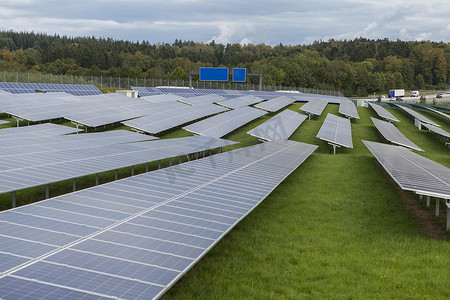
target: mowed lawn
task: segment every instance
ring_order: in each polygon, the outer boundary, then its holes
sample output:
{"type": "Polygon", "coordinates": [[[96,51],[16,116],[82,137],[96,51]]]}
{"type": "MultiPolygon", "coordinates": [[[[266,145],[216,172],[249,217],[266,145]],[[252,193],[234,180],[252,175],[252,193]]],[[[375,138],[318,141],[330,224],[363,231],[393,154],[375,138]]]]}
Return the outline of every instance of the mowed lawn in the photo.
{"type": "MultiPolygon", "coordinates": [[[[327,113],[337,114],[338,105],[329,105],[321,116],[304,122],[290,139],[320,145],[315,153],[291,175],[250,214],[223,239],[192,269],[167,292],[163,299],[387,299],[449,299],[450,257],[449,234],[443,233],[444,239],[432,239],[401,199],[405,197],[420,200],[414,194],[401,192],[362,143],[361,139],[379,141],[378,133],[369,118],[377,114],[368,108],[358,108],[361,120],[352,120],[354,149],[337,149],[337,155],[331,155],[331,148],[315,137],[327,113]]],[[[450,151],[440,144],[430,135],[415,128],[411,119],[399,110],[389,110],[402,121],[395,124],[405,135],[426,151],[421,154],[449,167],[450,151]]],[[[259,124],[259,119],[227,137],[247,144],[256,143],[245,132],[259,124]]],[[[444,231],[443,203],[440,218],[435,225],[439,230],[444,231]]],[[[293,104],[288,108],[297,111],[302,104],[293,104]]],[[[434,200],[430,209],[434,211],[434,200]]],[[[436,119],[440,125],[443,120],[436,119]]]]}

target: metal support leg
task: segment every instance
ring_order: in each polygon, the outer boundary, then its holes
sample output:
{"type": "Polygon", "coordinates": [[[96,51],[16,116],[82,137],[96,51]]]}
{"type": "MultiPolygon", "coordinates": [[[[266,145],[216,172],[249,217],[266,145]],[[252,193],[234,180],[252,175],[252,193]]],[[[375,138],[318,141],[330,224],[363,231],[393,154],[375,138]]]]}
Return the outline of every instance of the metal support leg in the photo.
{"type": "Polygon", "coordinates": [[[134,176],[134,166],[131,166],[131,176],[134,176]]]}
{"type": "Polygon", "coordinates": [[[450,231],[450,207],[447,206],[446,213],[446,231],[450,231]]]}
{"type": "Polygon", "coordinates": [[[118,169],[116,169],[115,172],[115,180],[118,180],[118,169]]]}
{"type": "Polygon", "coordinates": [[[12,193],[12,208],[15,208],[16,206],[16,193],[14,190],[12,193]]]}
{"type": "Polygon", "coordinates": [[[146,163],[145,172],[148,172],[149,170],[149,165],[150,164],[146,163]]]}
{"type": "Polygon", "coordinates": [[[183,163],[182,162],[181,156],[179,156],[179,164],[183,163]]]}
{"type": "Polygon", "coordinates": [[[170,158],[169,163],[169,167],[172,166],[172,158],[170,158]]]}
{"type": "Polygon", "coordinates": [[[190,154],[187,154],[186,157],[187,157],[187,161],[190,161],[190,154]]]}
{"type": "Polygon", "coordinates": [[[426,207],[430,207],[430,196],[427,196],[426,203],[426,207]]]}
{"type": "Polygon", "coordinates": [[[421,194],[420,193],[419,197],[422,201],[423,198],[423,195],[421,194]]]}
{"type": "Polygon", "coordinates": [[[73,178],[73,192],[77,191],[76,190],[76,178],[73,178]]]}
{"type": "Polygon", "coordinates": [[[48,199],[49,197],[49,184],[46,184],[45,189],[46,189],[45,192],[45,199],[48,199]]]}
{"type": "Polygon", "coordinates": [[[209,156],[213,155],[212,154],[212,150],[210,148],[209,152],[209,156]]]}
{"type": "Polygon", "coordinates": [[[333,145],[333,153],[335,156],[336,152],[336,147],[337,146],[333,145]]]}
{"type": "Polygon", "coordinates": [[[435,211],[435,216],[438,217],[439,215],[439,206],[440,202],[439,200],[441,199],[437,198],[435,200],[435,206],[436,204],[435,211]]]}
{"type": "Polygon", "coordinates": [[[94,175],[96,176],[95,181],[95,185],[98,185],[99,183],[99,174],[97,173],[94,175]]]}
{"type": "Polygon", "coordinates": [[[158,169],[162,168],[161,167],[161,161],[159,159],[158,164],[158,169]]]}

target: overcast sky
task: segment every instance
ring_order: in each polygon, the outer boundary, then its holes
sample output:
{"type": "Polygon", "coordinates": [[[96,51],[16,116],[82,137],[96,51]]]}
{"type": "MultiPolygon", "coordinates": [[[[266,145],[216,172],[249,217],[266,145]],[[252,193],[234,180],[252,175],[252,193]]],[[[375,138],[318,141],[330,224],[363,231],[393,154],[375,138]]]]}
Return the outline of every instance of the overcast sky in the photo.
{"type": "Polygon", "coordinates": [[[218,43],[264,44],[275,45],[281,43],[288,45],[309,44],[316,40],[367,38],[374,39],[428,40],[450,42],[450,0],[275,0],[252,1],[178,0],[150,1],[130,0],[70,0],[0,0],[0,30],[31,31],[42,33],[76,36],[91,36],[138,41],[147,40],[151,43],[172,42],[176,39],[207,43],[214,40],[218,43]]]}

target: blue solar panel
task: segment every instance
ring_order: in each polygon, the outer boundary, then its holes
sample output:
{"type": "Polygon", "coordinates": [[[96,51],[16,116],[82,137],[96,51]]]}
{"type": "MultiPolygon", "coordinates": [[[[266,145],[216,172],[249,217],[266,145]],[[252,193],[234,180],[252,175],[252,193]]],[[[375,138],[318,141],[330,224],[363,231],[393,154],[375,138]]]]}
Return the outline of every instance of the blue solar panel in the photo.
{"type": "Polygon", "coordinates": [[[81,85],[59,84],[48,84],[26,83],[18,83],[0,82],[0,89],[14,94],[29,93],[34,93],[38,90],[43,90],[47,92],[65,92],[70,94],[79,96],[90,95],[98,95],[103,93],[94,85],[81,85]]]}

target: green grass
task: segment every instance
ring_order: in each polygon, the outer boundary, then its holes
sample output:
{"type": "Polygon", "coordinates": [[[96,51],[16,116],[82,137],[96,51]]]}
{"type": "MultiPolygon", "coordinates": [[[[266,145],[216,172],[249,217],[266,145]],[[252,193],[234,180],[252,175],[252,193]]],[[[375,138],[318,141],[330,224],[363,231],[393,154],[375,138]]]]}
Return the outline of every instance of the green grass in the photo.
{"type": "MultiPolygon", "coordinates": [[[[353,149],[338,148],[336,156],[331,154],[332,149],[324,142],[315,137],[328,113],[337,114],[338,105],[328,105],[324,113],[304,122],[292,135],[292,140],[319,145],[318,149],[255,209],[169,290],[163,299],[450,299],[448,286],[450,254],[449,234],[445,235],[445,240],[432,239],[403,202],[404,197],[416,199],[426,210],[434,210],[434,200],[431,208],[425,208],[424,201],[410,193],[401,192],[397,186],[386,174],[360,140],[379,141],[379,136],[369,117],[377,115],[369,108],[358,108],[361,120],[352,120],[353,149]]],[[[395,124],[398,129],[426,152],[417,152],[450,168],[449,150],[428,133],[414,127],[413,120],[401,111],[393,109],[389,110],[402,122],[395,124]]],[[[224,137],[241,143],[226,148],[227,150],[257,144],[258,140],[245,133],[275,114],[271,114],[254,121],[224,137]]],[[[51,185],[52,196],[60,190],[71,189],[71,180],[51,185]]],[[[192,135],[181,129],[161,135],[161,138],[173,138],[192,135]]],[[[76,180],[80,188],[92,185],[95,181],[93,175],[76,180]]],[[[443,213],[433,221],[436,227],[442,230],[445,226],[443,213]]],[[[432,115],[425,115],[440,124],[449,132],[448,123],[432,115]]],[[[113,172],[100,173],[100,182],[112,180],[113,172]]],[[[43,196],[44,187],[32,188],[27,193],[43,196]]],[[[129,176],[130,168],[123,168],[120,177],[129,176]]],[[[288,107],[296,112],[302,104],[295,103],[288,107]]],[[[143,171],[144,165],[136,166],[136,173],[143,171]]],[[[157,169],[157,163],[152,163],[150,169],[157,169]]]]}
{"type": "MultiPolygon", "coordinates": [[[[250,214],[223,239],[165,295],[164,299],[389,299],[448,299],[450,295],[448,284],[450,253],[450,244],[445,241],[431,239],[401,200],[405,195],[386,174],[363,144],[362,139],[379,141],[378,134],[370,119],[375,113],[367,108],[358,108],[361,119],[352,121],[353,149],[338,149],[337,155],[331,155],[331,147],[315,137],[327,113],[337,113],[338,106],[328,105],[323,115],[306,120],[292,136],[292,140],[320,145],[315,153],[295,171],[250,214]]],[[[426,150],[426,156],[448,166],[448,151],[425,132],[418,130],[407,116],[396,110],[389,110],[402,120],[396,126],[409,138],[426,150]]],[[[246,145],[252,142],[250,138],[242,135],[248,128],[228,136],[237,141],[241,138],[246,145]]],[[[436,220],[436,226],[444,226],[442,213],[436,220]]],[[[288,108],[297,111],[302,104],[293,104],[288,108]]],[[[410,193],[406,193],[406,197],[416,197],[410,193]]],[[[250,128],[261,122],[255,121],[250,128]]]]}

